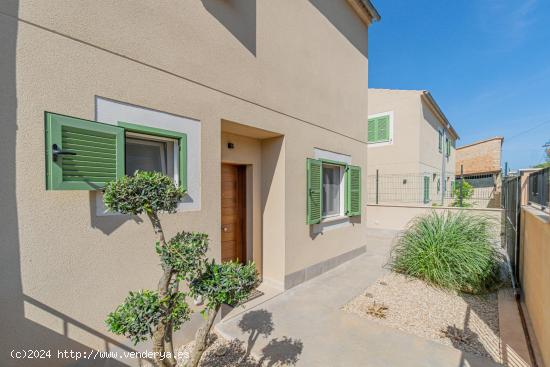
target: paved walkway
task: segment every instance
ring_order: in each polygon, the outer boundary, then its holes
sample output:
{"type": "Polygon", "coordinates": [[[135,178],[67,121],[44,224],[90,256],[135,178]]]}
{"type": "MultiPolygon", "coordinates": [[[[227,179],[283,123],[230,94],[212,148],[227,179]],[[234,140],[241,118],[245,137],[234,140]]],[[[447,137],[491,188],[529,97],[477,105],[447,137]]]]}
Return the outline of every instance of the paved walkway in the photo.
{"type": "Polygon", "coordinates": [[[467,354],[453,348],[387,327],[341,310],[342,306],[362,292],[385,272],[384,268],[391,243],[391,237],[375,237],[369,236],[367,253],[330,271],[236,315],[230,316],[217,325],[217,331],[230,340],[236,338],[244,342],[253,355],[266,361],[270,367],[280,362],[298,366],[329,366],[408,367],[419,366],[426,367],[499,366],[487,359],[467,354]]]}

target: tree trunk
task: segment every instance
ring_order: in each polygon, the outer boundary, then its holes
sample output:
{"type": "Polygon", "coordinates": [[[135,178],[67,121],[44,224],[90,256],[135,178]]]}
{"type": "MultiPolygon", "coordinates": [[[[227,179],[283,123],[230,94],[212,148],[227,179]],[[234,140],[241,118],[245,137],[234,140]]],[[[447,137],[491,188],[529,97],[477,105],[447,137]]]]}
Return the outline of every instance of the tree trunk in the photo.
{"type": "Polygon", "coordinates": [[[208,336],[220,308],[220,306],[218,305],[213,308],[208,309],[208,315],[206,323],[197,331],[195,338],[195,346],[190,360],[185,367],[197,367],[203,354],[207,347],[208,336]]]}
{"type": "Polygon", "coordinates": [[[160,244],[166,247],[166,243],[164,234],[160,221],[156,212],[150,212],[152,213],[147,213],[148,217],[150,220],[153,227],[154,231],[157,236],[158,242],[162,243],[160,244]]]}
{"type": "Polygon", "coordinates": [[[153,348],[155,364],[159,367],[174,367],[175,364],[172,364],[171,361],[166,358],[165,343],[166,325],[161,322],[156,327],[153,333],[152,342],[153,340],[153,348]]]}
{"type": "Polygon", "coordinates": [[[166,327],[165,338],[165,348],[169,354],[169,355],[168,359],[172,366],[176,366],[177,362],[175,358],[173,343],[172,338],[173,331],[171,322],[169,322],[166,327]]]}
{"type": "MultiPolygon", "coordinates": [[[[153,333],[152,339],[153,343],[153,348],[155,363],[160,367],[173,367],[177,364],[173,354],[172,337],[172,327],[171,323],[165,324],[161,321],[156,327],[153,333]],[[168,345],[169,353],[171,353],[169,359],[166,354],[166,345],[168,345]]],[[[161,298],[167,296],[169,293],[169,287],[173,274],[172,269],[164,264],[162,265],[163,274],[158,284],[158,293],[161,298]]],[[[164,233],[160,221],[156,212],[147,213],[152,225],[158,241],[162,246],[166,246],[166,243],[164,233]]]]}

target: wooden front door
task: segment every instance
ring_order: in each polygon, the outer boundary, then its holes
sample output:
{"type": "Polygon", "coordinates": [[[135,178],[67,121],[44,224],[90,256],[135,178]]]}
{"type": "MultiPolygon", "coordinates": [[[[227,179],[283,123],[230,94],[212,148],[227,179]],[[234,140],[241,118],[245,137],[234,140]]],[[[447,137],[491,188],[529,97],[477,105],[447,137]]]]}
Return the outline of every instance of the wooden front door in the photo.
{"type": "Polygon", "coordinates": [[[246,262],[246,234],[245,230],[246,216],[246,170],[245,166],[226,164],[222,164],[221,171],[221,255],[222,261],[232,261],[246,262]]]}

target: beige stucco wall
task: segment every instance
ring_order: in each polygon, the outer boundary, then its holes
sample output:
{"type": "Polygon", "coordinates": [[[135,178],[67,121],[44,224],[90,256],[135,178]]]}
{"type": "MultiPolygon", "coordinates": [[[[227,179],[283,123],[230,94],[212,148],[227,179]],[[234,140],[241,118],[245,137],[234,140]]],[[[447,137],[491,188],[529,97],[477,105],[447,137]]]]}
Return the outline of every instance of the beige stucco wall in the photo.
{"type": "MultiPolygon", "coordinates": [[[[51,2],[9,1],[0,3],[1,92],[0,111],[2,124],[0,154],[4,171],[1,193],[5,217],[1,224],[0,292],[2,334],[0,355],[14,347],[86,350],[132,348],[127,340],[108,333],[104,323],[105,315],[116,307],[130,290],[155,287],[160,274],[153,244],[154,237],[146,218],[102,217],[95,216],[95,194],[85,191],[44,191],[44,110],[91,119],[95,116],[94,97],[99,96],[191,118],[201,121],[201,210],[161,216],[166,231],[170,234],[182,229],[207,232],[211,239],[210,256],[220,259],[220,165],[223,160],[238,159],[222,151],[222,119],[253,126],[280,136],[261,139],[262,158],[250,157],[251,166],[261,166],[261,192],[254,192],[253,217],[262,211],[262,234],[253,223],[253,247],[261,240],[263,275],[282,287],[285,275],[365,244],[366,220],[313,238],[306,223],[305,162],[316,147],[351,155],[353,163],[366,169],[367,63],[367,29],[346,2],[318,1],[236,1],[233,9],[226,2],[185,0],[165,3],[97,2],[58,1],[51,2]]],[[[245,146],[258,153],[258,142],[246,142],[245,146]]],[[[47,365],[75,364],[68,361],[49,361],[47,365]]],[[[185,340],[184,333],[179,333],[176,342],[185,340]]],[[[29,361],[29,365],[40,365],[42,361],[29,361]]],[[[18,361],[3,359],[10,366],[18,361]]]]}
{"type": "Polygon", "coordinates": [[[420,152],[418,144],[420,137],[420,132],[419,128],[420,122],[420,101],[419,92],[406,90],[396,90],[374,89],[369,89],[368,110],[369,115],[393,111],[393,139],[390,145],[369,144],[368,151],[368,175],[374,175],[377,168],[380,174],[413,173],[418,173],[419,168],[420,152]]]}
{"type": "MultiPolygon", "coordinates": [[[[437,192],[437,182],[445,168],[447,190],[451,189],[451,182],[455,173],[455,142],[450,132],[445,130],[452,144],[452,148],[449,157],[445,157],[445,146],[440,153],[438,146],[439,138],[439,130],[443,129],[441,121],[430,107],[423,96],[423,91],[413,90],[400,90],[374,89],[370,88],[369,93],[369,116],[387,112],[392,113],[393,118],[391,139],[390,143],[377,143],[368,145],[368,178],[369,184],[368,199],[369,203],[375,203],[375,177],[377,168],[379,175],[379,202],[390,203],[423,203],[423,177],[427,175],[430,179],[430,199],[434,202],[441,202],[441,191],[437,192]]],[[[440,190],[443,190],[443,182],[441,182],[440,190]]]]}
{"type": "Polygon", "coordinates": [[[522,206],[521,213],[520,256],[520,281],[523,293],[523,301],[529,321],[530,331],[534,335],[530,335],[535,345],[536,351],[542,358],[542,366],[550,366],[550,293],[549,289],[550,281],[550,215],[539,210],[528,206],[522,206]]]}
{"type": "MultiPolygon", "coordinates": [[[[389,144],[369,144],[369,151],[368,164],[369,174],[373,174],[377,168],[380,174],[405,174],[442,173],[442,153],[438,149],[438,132],[442,127],[440,122],[434,113],[421,97],[423,92],[415,90],[399,90],[371,89],[369,91],[369,115],[393,111],[393,141],[389,144]]],[[[453,144],[450,157],[446,161],[446,174],[454,174],[455,158],[454,140],[451,138],[451,134],[447,132],[453,144]]]]}
{"type": "Polygon", "coordinates": [[[492,218],[496,223],[500,223],[502,215],[502,209],[476,208],[464,208],[442,207],[428,207],[417,205],[379,205],[368,205],[367,210],[367,228],[381,229],[402,230],[406,228],[410,221],[417,216],[427,214],[433,211],[439,212],[446,211],[466,211],[473,214],[486,216],[492,218]]]}
{"type": "Polygon", "coordinates": [[[446,158],[445,153],[445,135],[443,138],[442,152],[439,151],[438,142],[439,144],[439,131],[443,129],[440,122],[426,103],[422,99],[421,106],[421,113],[419,141],[419,150],[420,172],[438,173],[442,176],[443,166],[446,176],[455,176],[455,162],[456,156],[455,141],[447,130],[445,133],[451,143],[450,155],[446,158]]]}

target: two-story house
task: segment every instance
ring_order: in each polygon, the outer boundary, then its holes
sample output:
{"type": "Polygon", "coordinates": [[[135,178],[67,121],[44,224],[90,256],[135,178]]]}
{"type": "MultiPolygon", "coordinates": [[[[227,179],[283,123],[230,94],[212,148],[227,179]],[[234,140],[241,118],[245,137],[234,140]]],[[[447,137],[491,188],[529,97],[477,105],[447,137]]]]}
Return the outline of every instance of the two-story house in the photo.
{"type": "MultiPolygon", "coordinates": [[[[132,289],[155,288],[159,270],[152,229],[146,219],[104,212],[101,190],[105,183],[141,169],[163,172],[188,191],[175,214],[161,216],[165,231],[171,235],[181,230],[206,232],[210,238],[209,256],[217,260],[254,261],[265,286],[284,291],[366,251],[366,229],[364,195],[366,188],[367,147],[368,55],[368,27],[380,17],[369,0],[311,0],[259,1],[187,0],[167,2],[93,1],[46,1],[12,0],[0,2],[0,100],[2,183],[0,190],[2,204],[0,274],[1,321],[0,352],[4,366],[21,362],[8,357],[12,348],[85,351],[96,350],[133,350],[129,340],[109,334],[103,321],[132,289]]],[[[175,343],[183,342],[201,316],[197,314],[175,337],[175,343]]],[[[72,359],[33,362],[50,366],[75,364],[72,359]]],[[[93,365],[118,365],[111,359],[93,365]]]]}
{"type": "Polygon", "coordinates": [[[448,197],[455,174],[455,144],[459,136],[431,94],[424,90],[395,90],[370,88],[368,103],[369,118],[368,123],[368,202],[392,202],[432,204],[448,201],[448,197]]]}

